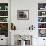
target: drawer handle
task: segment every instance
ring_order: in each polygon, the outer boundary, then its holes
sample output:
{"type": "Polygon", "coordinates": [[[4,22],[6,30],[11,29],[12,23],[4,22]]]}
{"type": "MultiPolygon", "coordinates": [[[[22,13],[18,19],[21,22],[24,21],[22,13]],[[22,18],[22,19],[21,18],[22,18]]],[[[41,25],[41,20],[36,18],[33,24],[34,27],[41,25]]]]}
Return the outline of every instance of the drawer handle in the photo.
{"type": "Polygon", "coordinates": [[[3,40],[2,38],[1,40],[3,40]]]}
{"type": "Polygon", "coordinates": [[[44,38],[43,40],[45,40],[44,38]]]}

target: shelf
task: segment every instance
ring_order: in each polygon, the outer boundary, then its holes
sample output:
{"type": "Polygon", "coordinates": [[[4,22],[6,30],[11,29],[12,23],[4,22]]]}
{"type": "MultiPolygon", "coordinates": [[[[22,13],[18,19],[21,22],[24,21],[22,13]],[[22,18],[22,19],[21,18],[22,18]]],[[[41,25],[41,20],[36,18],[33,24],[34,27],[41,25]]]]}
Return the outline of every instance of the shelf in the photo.
{"type": "Polygon", "coordinates": [[[40,29],[46,29],[46,28],[37,28],[40,29]]]}
{"type": "Polygon", "coordinates": [[[37,22],[40,23],[46,23],[46,22],[37,22]]]}
{"type": "Polygon", "coordinates": [[[40,11],[46,11],[46,10],[37,10],[40,11]]]}
{"type": "Polygon", "coordinates": [[[7,16],[0,16],[1,17],[9,17],[7,16]]]}
{"type": "Polygon", "coordinates": [[[46,17],[46,15],[42,16],[37,16],[40,17],[46,17]]]}
{"type": "Polygon", "coordinates": [[[9,11],[7,10],[0,10],[1,11],[9,11]]]}
{"type": "Polygon", "coordinates": [[[7,22],[0,22],[1,23],[9,23],[7,22]]]}

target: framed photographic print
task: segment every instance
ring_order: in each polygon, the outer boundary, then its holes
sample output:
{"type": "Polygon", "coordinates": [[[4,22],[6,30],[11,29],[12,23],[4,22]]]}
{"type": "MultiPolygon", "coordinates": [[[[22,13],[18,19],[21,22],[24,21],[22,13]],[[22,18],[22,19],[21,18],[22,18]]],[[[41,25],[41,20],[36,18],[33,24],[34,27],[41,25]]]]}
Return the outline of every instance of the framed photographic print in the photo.
{"type": "Polygon", "coordinates": [[[20,20],[29,20],[29,10],[17,10],[17,19],[20,20]]]}

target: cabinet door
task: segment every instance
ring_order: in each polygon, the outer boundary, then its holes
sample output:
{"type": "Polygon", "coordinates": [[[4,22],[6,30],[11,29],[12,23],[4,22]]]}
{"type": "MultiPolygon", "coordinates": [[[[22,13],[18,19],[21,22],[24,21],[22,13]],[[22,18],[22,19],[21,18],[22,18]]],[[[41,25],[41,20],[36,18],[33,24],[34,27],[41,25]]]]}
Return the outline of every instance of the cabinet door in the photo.
{"type": "Polygon", "coordinates": [[[39,46],[44,46],[44,43],[42,38],[39,38],[41,39],[37,39],[39,40],[38,43],[39,46]]]}

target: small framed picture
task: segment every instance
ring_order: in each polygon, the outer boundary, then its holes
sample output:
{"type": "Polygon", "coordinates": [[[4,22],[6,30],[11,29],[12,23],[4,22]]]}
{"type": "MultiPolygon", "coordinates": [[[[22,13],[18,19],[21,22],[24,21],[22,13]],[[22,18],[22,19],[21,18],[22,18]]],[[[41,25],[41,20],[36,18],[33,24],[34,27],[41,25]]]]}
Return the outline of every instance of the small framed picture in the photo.
{"type": "Polygon", "coordinates": [[[17,19],[20,20],[29,20],[29,10],[17,10],[17,19]]]}

